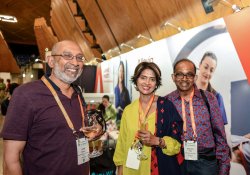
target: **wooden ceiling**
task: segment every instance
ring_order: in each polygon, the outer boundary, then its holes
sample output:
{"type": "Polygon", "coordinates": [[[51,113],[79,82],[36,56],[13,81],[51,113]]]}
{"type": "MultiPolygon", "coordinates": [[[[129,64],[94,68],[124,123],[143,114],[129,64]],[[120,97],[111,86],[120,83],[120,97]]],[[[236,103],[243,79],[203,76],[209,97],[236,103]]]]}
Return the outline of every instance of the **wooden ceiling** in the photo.
{"type": "MultiPolygon", "coordinates": [[[[217,3],[213,3],[213,12],[206,14],[202,5],[202,0],[121,0],[74,0],[78,7],[77,13],[85,20],[88,31],[83,31],[83,33],[89,32],[89,30],[94,37],[102,52],[109,58],[119,53],[123,53],[131,50],[130,48],[121,46],[122,42],[137,48],[149,43],[151,42],[144,38],[137,38],[138,35],[141,34],[155,41],[162,39],[177,33],[179,32],[175,28],[168,26],[162,27],[165,22],[168,21],[173,24],[188,29],[198,26],[216,19],[233,13],[233,11],[230,7],[230,3],[239,5],[241,7],[246,7],[250,5],[250,0],[229,0],[225,1],[213,0],[217,3]]],[[[2,32],[7,43],[36,44],[36,39],[34,33],[34,22],[35,18],[44,17],[48,25],[50,26],[51,20],[50,14],[52,14],[51,9],[51,0],[1,0],[0,13],[1,14],[17,16],[18,23],[8,23],[0,21],[0,29],[2,32]]],[[[69,28],[72,27],[65,24],[65,28],[69,28]]],[[[73,1],[71,0],[61,0],[64,1],[73,1]]],[[[57,19],[62,21],[65,19],[57,19]]]]}
{"type": "Polygon", "coordinates": [[[11,15],[16,17],[18,21],[18,23],[9,23],[0,21],[0,29],[2,32],[7,43],[34,44],[35,46],[36,42],[34,32],[34,19],[40,17],[45,17],[48,22],[49,22],[50,18],[50,0],[1,0],[0,10],[0,14],[7,15],[11,15]]]}

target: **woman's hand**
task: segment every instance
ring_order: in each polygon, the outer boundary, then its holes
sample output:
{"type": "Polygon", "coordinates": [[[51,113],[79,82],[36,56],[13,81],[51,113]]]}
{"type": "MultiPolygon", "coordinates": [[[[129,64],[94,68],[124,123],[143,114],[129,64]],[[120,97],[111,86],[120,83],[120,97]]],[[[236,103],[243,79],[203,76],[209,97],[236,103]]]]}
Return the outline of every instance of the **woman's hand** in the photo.
{"type": "Polygon", "coordinates": [[[117,175],[123,175],[123,166],[121,164],[119,167],[118,165],[118,170],[117,175]]]}
{"type": "Polygon", "coordinates": [[[143,130],[139,130],[138,133],[138,137],[142,142],[144,145],[149,146],[154,146],[159,145],[159,138],[154,135],[149,131],[143,130]]]}

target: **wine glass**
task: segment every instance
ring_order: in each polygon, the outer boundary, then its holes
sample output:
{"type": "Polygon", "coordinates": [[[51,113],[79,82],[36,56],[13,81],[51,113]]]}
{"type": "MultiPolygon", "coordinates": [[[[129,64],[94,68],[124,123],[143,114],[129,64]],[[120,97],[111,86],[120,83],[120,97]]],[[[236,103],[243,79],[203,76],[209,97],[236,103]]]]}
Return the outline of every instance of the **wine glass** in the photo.
{"type": "Polygon", "coordinates": [[[84,120],[84,125],[85,125],[82,129],[82,130],[84,134],[87,138],[93,138],[95,137],[98,130],[97,126],[98,124],[98,122],[96,118],[99,114],[97,113],[93,110],[89,110],[88,112],[87,110],[87,115],[84,120]]]}
{"type": "MultiPolygon", "coordinates": [[[[144,146],[144,145],[140,139],[138,139],[133,143],[132,147],[138,155],[137,158],[139,160],[147,160],[148,158],[148,156],[144,154],[143,150],[144,146]]],[[[141,130],[146,130],[147,126],[147,123],[143,122],[142,124],[141,122],[140,129],[141,130]]]]}
{"type": "Polygon", "coordinates": [[[88,110],[84,121],[84,125],[85,125],[82,129],[83,132],[86,137],[89,138],[89,148],[90,152],[89,154],[89,158],[94,158],[99,156],[103,154],[102,144],[102,140],[91,140],[96,137],[97,133],[99,132],[97,127],[99,124],[97,120],[99,119],[97,119],[100,114],[97,110],[88,110]]]}

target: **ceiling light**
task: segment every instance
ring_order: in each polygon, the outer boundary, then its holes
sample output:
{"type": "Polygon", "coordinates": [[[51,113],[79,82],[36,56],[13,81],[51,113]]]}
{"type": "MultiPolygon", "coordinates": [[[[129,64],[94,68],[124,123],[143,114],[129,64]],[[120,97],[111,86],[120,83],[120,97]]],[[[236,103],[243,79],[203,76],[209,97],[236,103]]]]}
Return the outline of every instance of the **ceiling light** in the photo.
{"type": "Polygon", "coordinates": [[[16,23],[17,21],[16,17],[14,16],[4,15],[0,15],[0,21],[9,22],[16,23]]]}
{"type": "Polygon", "coordinates": [[[103,60],[101,58],[97,58],[96,56],[95,60],[97,63],[101,63],[103,60]]]}
{"type": "Polygon", "coordinates": [[[42,60],[38,58],[34,60],[36,61],[34,62],[39,62],[46,63],[46,61],[44,60],[42,60]]]}
{"type": "Polygon", "coordinates": [[[124,43],[120,44],[120,47],[124,47],[124,46],[129,48],[133,50],[136,49],[134,47],[124,43]]]}
{"type": "Polygon", "coordinates": [[[112,57],[113,56],[112,53],[112,49],[110,49],[106,52],[112,57]]]}
{"type": "Polygon", "coordinates": [[[120,50],[114,49],[112,49],[112,51],[117,53],[119,56],[121,54],[120,50]]]}
{"type": "Polygon", "coordinates": [[[185,30],[185,29],[179,26],[177,26],[167,21],[161,26],[161,28],[165,28],[165,27],[169,26],[173,28],[174,28],[180,32],[184,32],[185,30]]]}
{"type": "Polygon", "coordinates": [[[223,4],[223,5],[231,7],[231,8],[234,12],[235,13],[240,12],[241,11],[241,7],[238,6],[238,5],[230,3],[229,1],[225,0],[220,0],[219,3],[220,1],[222,5],[223,4]],[[223,1],[224,3],[222,3],[223,1]]]}
{"type": "Polygon", "coordinates": [[[141,38],[145,39],[151,42],[154,42],[153,39],[152,39],[141,34],[140,33],[137,37],[138,39],[141,38]]]}

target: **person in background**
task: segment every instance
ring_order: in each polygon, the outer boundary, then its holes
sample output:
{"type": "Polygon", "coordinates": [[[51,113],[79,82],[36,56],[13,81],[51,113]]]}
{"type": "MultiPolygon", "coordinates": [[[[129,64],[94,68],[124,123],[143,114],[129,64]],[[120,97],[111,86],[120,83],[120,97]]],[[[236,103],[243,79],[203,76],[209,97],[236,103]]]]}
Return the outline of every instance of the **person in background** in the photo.
{"type": "Polygon", "coordinates": [[[217,92],[212,86],[210,82],[210,81],[212,78],[217,66],[217,59],[216,55],[212,52],[206,52],[203,56],[200,62],[199,67],[199,72],[196,84],[199,89],[206,90],[214,94],[216,97],[218,101],[224,124],[224,125],[228,124],[227,117],[224,104],[223,99],[220,93],[217,92]]]}
{"type": "Polygon", "coordinates": [[[170,101],[162,97],[155,95],[155,91],[161,86],[161,72],[158,66],[152,62],[140,62],[135,69],[132,81],[140,95],[140,97],[127,106],[124,111],[122,117],[120,130],[113,160],[118,168],[118,175],[180,175],[180,166],[176,154],[180,153],[182,126],[182,120],[174,106],[170,101]]]}
{"type": "Polygon", "coordinates": [[[54,175],[58,174],[63,175],[76,175],[89,174],[88,140],[84,136],[83,132],[87,133],[87,129],[91,129],[92,135],[90,139],[97,137],[102,131],[101,125],[96,125],[92,127],[85,127],[85,121],[88,123],[85,109],[84,100],[78,87],[71,85],[79,77],[82,72],[85,59],[82,51],[78,44],[72,41],[65,40],[57,43],[53,46],[51,56],[48,57],[48,64],[52,70],[50,75],[42,77],[42,79],[21,85],[15,91],[12,97],[1,135],[3,138],[3,156],[4,174],[13,175],[20,175],[24,174],[35,175],[54,175]],[[19,158],[22,157],[22,165],[19,158]]]}
{"type": "Polygon", "coordinates": [[[105,107],[102,102],[100,103],[99,104],[97,108],[97,110],[99,110],[102,114],[104,117],[105,111],[105,107]]]}
{"type": "Polygon", "coordinates": [[[5,80],[7,81],[6,88],[6,92],[9,92],[11,81],[10,79],[5,80]]]}
{"type": "Polygon", "coordinates": [[[102,98],[102,104],[105,108],[104,117],[105,121],[111,120],[115,121],[116,119],[116,111],[112,105],[109,100],[110,100],[108,95],[104,95],[102,98]]]}
{"type": "Polygon", "coordinates": [[[0,105],[5,98],[6,96],[5,90],[6,88],[6,83],[5,85],[4,80],[3,78],[0,78],[0,105]]]}
{"type": "Polygon", "coordinates": [[[1,112],[4,117],[6,115],[10,100],[13,93],[15,89],[16,88],[20,85],[16,83],[11,83],[9,86],[9,94],[8,94],[6,99],[1,103],[1,112]]]}
{"type": "Polygon", "coordinates": [[[120,62],[118,75],[118,79],[117,84],[114,90],[115,96],[115,107],[117,110],[117,119],[118,127],[119,127],[122,114],[124,109],[127,105],[131,103],[130,96],[129,98],[129,93],[125,85],[125,77],[124,64],[121,60],[120,62]]]}
{"type": "Polygon", "coordinates": [[[225,131],[218,103],[216,97],[211,93],[207,91],[200,91],[195,84],[197,77],[195,64],[190,60],[185,58],[178,61],[174,64],[172,77],[173,81],[176,85],[177,89],[166,96],[166,98],[173,102],[183,120],[183,133],[182,138],[184,149],[184,162],[181,167],[183,171],[181,175],[228,175],[230,168],[230,156],[229,154],[230,150],[227,144],[225,131]],[[209,106],[206,105],[206,101],[209,106]]]}
{"type": "Polygon", "coordinates": [[[0,78],[0,89],[1,91],[6,89],[6,84],[4,83],[4,79],[2,78],[0,78]]]}

